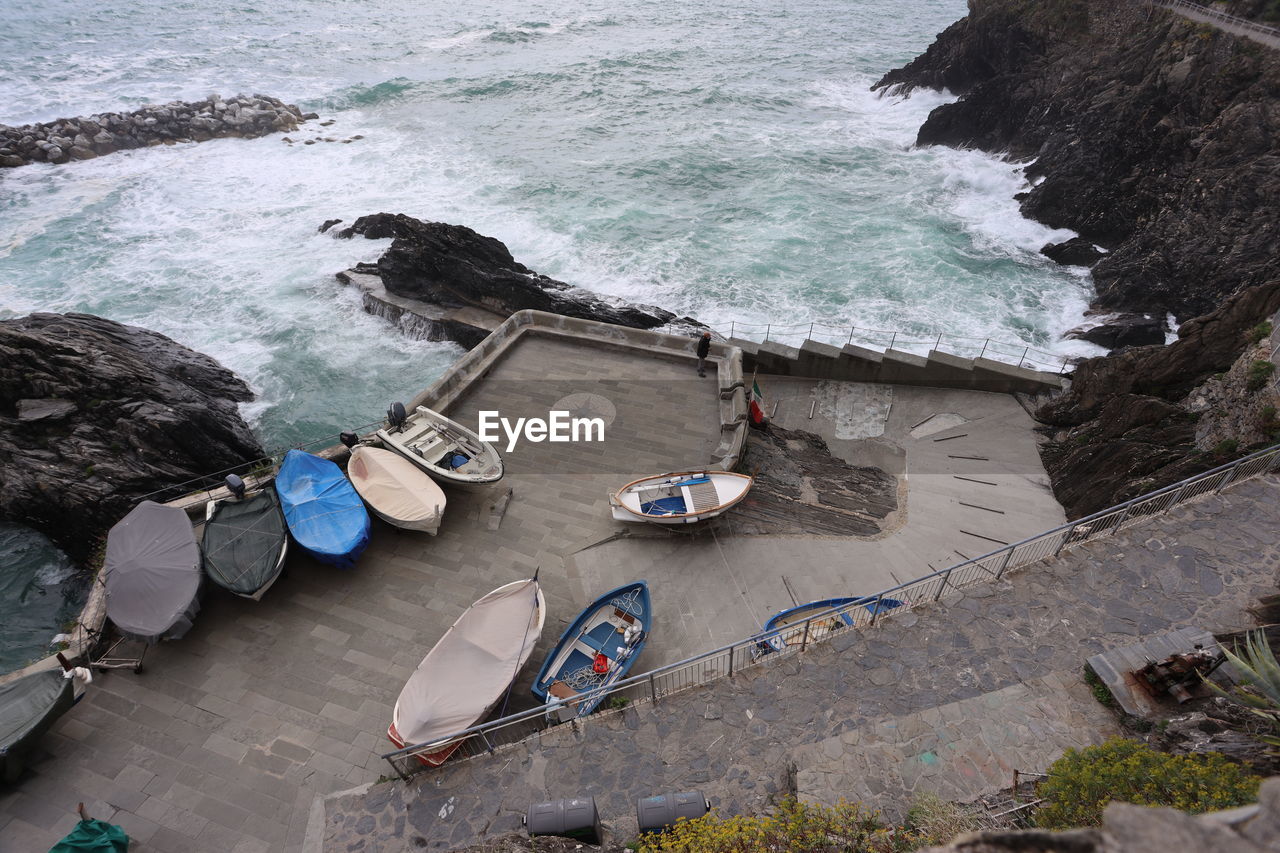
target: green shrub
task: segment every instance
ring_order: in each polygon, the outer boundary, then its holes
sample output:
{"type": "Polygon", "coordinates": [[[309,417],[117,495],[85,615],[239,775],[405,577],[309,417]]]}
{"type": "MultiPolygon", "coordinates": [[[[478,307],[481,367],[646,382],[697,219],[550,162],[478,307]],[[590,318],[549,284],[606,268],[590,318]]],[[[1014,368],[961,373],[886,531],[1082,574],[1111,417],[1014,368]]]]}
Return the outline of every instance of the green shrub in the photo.
{"type": "Polygon", "coordinates": [[[630,702],[629,698],[622,695],[616,694],[608,698],[607,708],[614,709],[622,709],[628,706],[630,702]]]}
{"type": "Polygon", "coordinates": [[[1219,456],[1230,456],[1236,454],[1239,447],[1239,440],[1232,438],[1222,440],[1216,445],[1213,452],[1219,456]]]}
{"type": "Polygon", "coordinates": [[[1265,360],[1256,360],[1249,366],[1248,373],[1247,386],[1250,391],[1257,391],[1264,387],[1275,371],[1275,366],[1272,362],[1265,360]]]}
{"type": "Polygon", "coordinates": [[[1273,327],[1269,321],[1264,321],[1251,328],[1248,333],[1248,337],[1249,343],[1255,345],[1271,335],[1273,327]]]}
{"type": "Polygon", "coordinates": [[[1086,665],[1083,672],[1084,680],[1091,690],[1095,699],[1105,707],[1115,710],[1118,704],[1110,690],[1092,668],[1086,665]]]}
{"type": "Polygon", "coordinates": [[[863,810],[860,805],[842,801],[833,808],[800,802],[788,796],[771,815],[722,817],[714,812],[693,820],[681,820],[661,833],[644,835],[638,840],[639,853],[754,853],[758,851],[787,851],[793,853],[891,853],[915,849],[916,845],[910,834],[886,827],[874,813],[863,810]]]}
{"type": "Polygon", "coordinates": [[[1041,827],[1055,829],[1100,824],[1103,808],[1112,800],[1152,806],[1169,806],[1192,814],[1244,805],[1255,801],[1261,779],[1216,753],[1201,755],[1175,755],[1158,752],[1139,742],[1116,738],[1101,745],[1080,750],[1070,749],[1048,769],[1048,779],[1041,784],[1040,793],[1045,802],[1036,815],[1036,823],[1041,827]]]}

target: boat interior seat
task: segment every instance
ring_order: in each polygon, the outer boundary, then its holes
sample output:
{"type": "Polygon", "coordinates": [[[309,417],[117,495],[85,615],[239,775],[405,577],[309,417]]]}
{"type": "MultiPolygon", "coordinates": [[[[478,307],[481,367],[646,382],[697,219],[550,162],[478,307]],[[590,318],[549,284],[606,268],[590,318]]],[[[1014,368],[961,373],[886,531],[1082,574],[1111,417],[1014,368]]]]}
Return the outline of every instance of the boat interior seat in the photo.
{"type": "Polygon", "coordinates": [[[436,440],[428,444],[413,447],[414,452],[422,458],[430,460],[436,458],[439,454],[440,449],[444,447],[446,443],[444,440],[437,437],[436,440]]]}

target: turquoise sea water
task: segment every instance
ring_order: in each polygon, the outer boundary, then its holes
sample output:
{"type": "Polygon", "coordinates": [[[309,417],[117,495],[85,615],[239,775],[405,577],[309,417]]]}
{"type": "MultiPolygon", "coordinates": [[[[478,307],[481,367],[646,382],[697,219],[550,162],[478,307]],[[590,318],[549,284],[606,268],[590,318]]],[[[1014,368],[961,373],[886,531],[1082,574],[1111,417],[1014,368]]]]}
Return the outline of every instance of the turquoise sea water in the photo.
{"type": "Polygon", "coordinates": [[[281,446],[371,421],[393,400],[420,390],[460,352],[453,344],[410,341],[365,313],[332,274],[380,254],[386,242],[340,241],[315,233],[319,222],[386,210],[466,225],[505,241],[517,259],[541,272],[602,292],[691,314],[727,331],[729,322],[853,324],[931,337],[936,331],[993,337],[1066,352],[1057,335],[1078,320],[1090,283],[1036,254],[1042,243],[1067,236],[1022,219],[1012,198],[1024,185],[1020,168],[981,153],[911,147],[917,127],[946,94],[880,99],[867,89],[882,73],[922,52],[936,33],[966,12],[963,0],[660,0],[644,4],[599,0],[570,5],[535,0],[473,9],[389,0],[202,3],[153,0],[40,3],[0,0],[0,122],[18,124],[217,93],[262,92],[317,111],[336,124],[302,130],[295,138],[364,136],[356,142],[288,146],[279,136],[147,149],[60,167],[40,165],[0,171],[0,317],[41,310],[86,311],[155,329],[220,360],[250,382],[259,399],[244,409],[268,446],[281,446]]]}

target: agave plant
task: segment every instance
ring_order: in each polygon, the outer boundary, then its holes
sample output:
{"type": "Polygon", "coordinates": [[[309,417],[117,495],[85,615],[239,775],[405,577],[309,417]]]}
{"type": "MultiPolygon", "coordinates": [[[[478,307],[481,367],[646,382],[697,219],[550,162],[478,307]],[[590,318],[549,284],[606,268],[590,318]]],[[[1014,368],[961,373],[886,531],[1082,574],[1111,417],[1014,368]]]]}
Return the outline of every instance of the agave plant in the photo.
{"type": "MultiPolygon", "coordinates": [[[[1262,630],[1249,632],[1246,637],[1244,647],[1237,646],[1235,650],[1222,648],[1225,657],[1236,669],[1243,682],[1228,691],[1205,678],[1205,683],[1212,691],[1228,699],[1243,705],[1252,713],[1267,722],[1276,732],[1280,733],[1280,666],[1262,630]]],[[[1280,736],[1271,735],[1258,738],[1272,747],[1280,748],[1280,736]]]]}

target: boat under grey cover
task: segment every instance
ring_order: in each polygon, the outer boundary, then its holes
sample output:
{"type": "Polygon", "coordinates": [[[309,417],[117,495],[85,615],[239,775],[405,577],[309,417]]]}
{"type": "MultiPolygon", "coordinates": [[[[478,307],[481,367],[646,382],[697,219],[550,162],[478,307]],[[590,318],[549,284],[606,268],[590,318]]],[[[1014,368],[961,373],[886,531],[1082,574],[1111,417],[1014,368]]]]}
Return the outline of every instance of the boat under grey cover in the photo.
{"type": "Polygon", "coordinates": [[[107,595],[107,617],[125,634],[148,641],[179,638],[190,628],[199,609],[198,595],[201,578],[201,556],[191,523],[183,510],[145,500],[109,531],[103,571],[107,595]]]}

